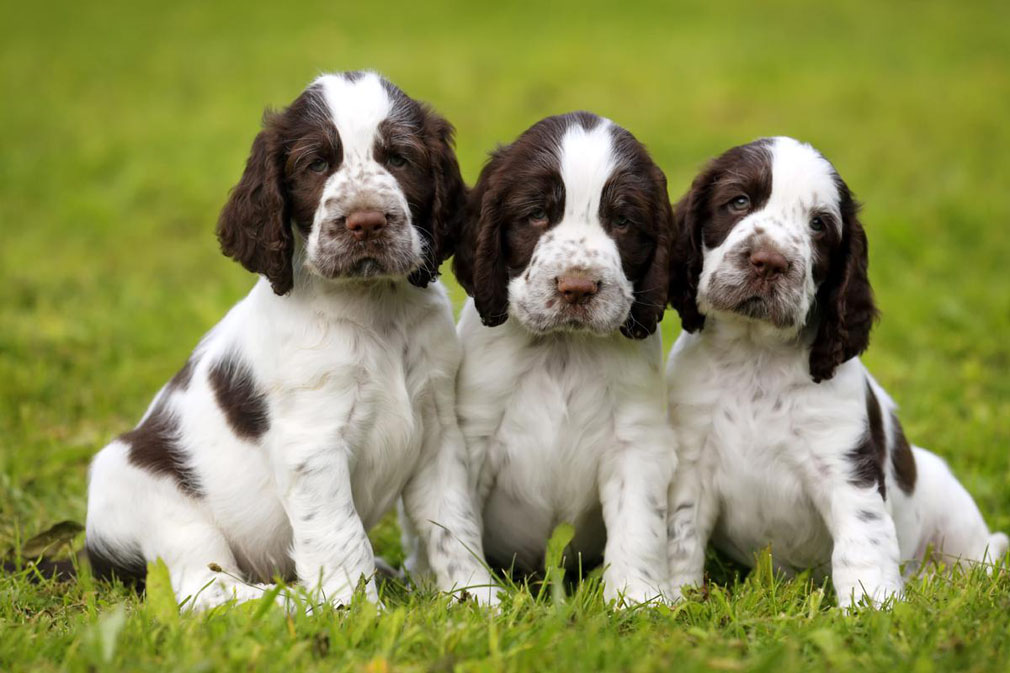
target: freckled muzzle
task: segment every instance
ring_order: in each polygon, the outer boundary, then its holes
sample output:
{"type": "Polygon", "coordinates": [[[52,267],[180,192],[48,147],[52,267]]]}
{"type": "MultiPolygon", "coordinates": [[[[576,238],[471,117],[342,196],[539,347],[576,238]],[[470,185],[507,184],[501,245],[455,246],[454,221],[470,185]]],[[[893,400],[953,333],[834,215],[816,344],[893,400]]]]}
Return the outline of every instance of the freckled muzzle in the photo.
{"type": "Polygon", "coordinates": [[[415,271],[423,262],[421,241],[411,224],[411,219],[403,199],[389,198],[393,195],[369,194],[348,198],[330,198],[321,206],[316,226],[310,237],[309,252],[306,262],[317,274],[329,279],[348,278],[403,277],[415,271]]]}
{"type": "Polygon", "coordinates": [[[795,327],[804,321],[809,302],[804,300],[806,281],[806,265],[797,251],[788,249],[760,236],[750,236],[727,251],[721,263],[699,290],[699,300],[710,310],[733,313],[757,320],[769,322],[780,328],[795,327]]]}
{"type": "Polygon", "coordinates": [[[624,276],[615,251],[613,255],[594,249],[561,244],[557,246],[555,240],[548,239],[534,255],[526,271],[513,279],[509,287],[510,311],[526,328],[538,333],[554,331],[587,331],[601,335],[613,333],[627,320],[633,301],[632,285],[624,276]]]}

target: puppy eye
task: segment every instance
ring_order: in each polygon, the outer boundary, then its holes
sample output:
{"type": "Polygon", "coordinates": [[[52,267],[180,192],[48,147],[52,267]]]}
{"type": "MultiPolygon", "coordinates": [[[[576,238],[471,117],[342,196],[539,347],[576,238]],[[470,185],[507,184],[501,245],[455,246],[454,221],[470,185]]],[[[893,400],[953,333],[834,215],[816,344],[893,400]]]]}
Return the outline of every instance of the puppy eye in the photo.
{"type": "Polygon", "coordinates": [[[387,155],[387,163],[394,167],[402,167],[407,164],[407,159],[403,155],[398,153],[393,152],[387,155]]]}
{"type": "Polygon", "coordinates": [[[312,172],[319,173],[324,173],[329,167],[328,163],[325,159],[318,158],[311,162],[308,167],[312,172]]]}
{"type": "Polygon", "coordinates": [[[750,200],[748,196],[744,195],[740,195],[732,199],[728,204],[731,210],[735,212],[742,212],[747,210],[750,206],[750,200]]]}
{"type": "Polygon", "coordinates": [[[529,213],[529,223],[535,226],[545,226],[550,221],[547,212],[542,208],[538,208],[529,213]]]}
{"type": "Polygon", "coordinates": [[[816,232],[822,232],[826,227],[824,220],[821,216],[816,216],[811,219],[809,227],[816,232]]]}
{"type": "Polygon", "coordinates": [[[618,230],[624,231],[629,227],[631,223],[630,219],[624,216],[617,216],[613,221],[613,227],[618,230]]]}

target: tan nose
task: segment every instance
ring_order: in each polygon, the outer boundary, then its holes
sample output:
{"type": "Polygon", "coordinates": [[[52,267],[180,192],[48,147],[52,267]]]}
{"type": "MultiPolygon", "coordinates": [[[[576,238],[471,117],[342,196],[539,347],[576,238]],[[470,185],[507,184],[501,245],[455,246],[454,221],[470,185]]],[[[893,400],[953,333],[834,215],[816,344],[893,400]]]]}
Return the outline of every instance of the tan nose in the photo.
{"type": "Polygon", "coordinates": [[[382,212],[376,211],[356,211],[347,216],[345,224],[347,229],[354,237],[358,241],[365,241],[382,231],[387,222],[386,216],[382,212]]]}
{"type": "Polygon", "coordinates": [[[781,253],[769,247],[763,247],[755,249],[751,252],[749,260],[751,265],[757,274],[765,278],[772,278],[785,273],[789,267],[789,262],[781,253]]]}
{"type": "Polygon", "coordinates": [[[599,286],[598,282],[582,276],[576,275],[567,275],[560,277],[556,280],[557,290],[565,302],[571,305],[583,304],[587,302],[591,297],[597,293],[599,286]]]}

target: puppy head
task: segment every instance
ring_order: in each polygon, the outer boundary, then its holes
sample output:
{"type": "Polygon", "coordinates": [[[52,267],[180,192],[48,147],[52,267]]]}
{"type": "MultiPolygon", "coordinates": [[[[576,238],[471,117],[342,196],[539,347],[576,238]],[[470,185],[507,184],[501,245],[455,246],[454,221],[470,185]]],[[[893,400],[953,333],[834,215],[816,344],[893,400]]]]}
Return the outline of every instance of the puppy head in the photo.
{"type": "Polygon", "coordinates": [[[376,74],[352,72],[318,77],[285,111],[265,113],[263,130],[256,136],[244,173],[220,215],[217,231],[223,252],[270,281],[276,294],[286,294],[294,284],[293,267],[328,281],[407,276],[413,284],[423,287],[437,274],[438,265],[451,253],[450,219],[459,215],[465,203],[465,191],[452,145],[453,129],[448,122],[376,74]],[[297,237],[303,254],[295,255],[297,237]]]}
{"type": "Polygon", "coordinates": [[[535,334],[567,329],[607,334],[619,329],[630,338],[643,338],[654,332],[665,306],[672,216],[664,175],[630,132],[585,111],[547,118],[532,126],[513,143],[492,153],[468,201],[467,214],[454,256],[454,273],[472,297],[485,325],[499,325],[511,316],[535,334]]]}
{"type": "Polygon", "coordinates": [[[866,236],[857,216],[858,205],[832,165],[811,146],[785,137],[760,140],[731,149],[712,162],[694,181],[688,194],[676,206],[679,233],[671,263],[670,302],[679,312],[686,331],[702,330],[706,316],[764,322],[791,339],[807,326],[816,331],[810,354],[810,371],[815,382],[831,378],[837,365],[863,352],[868,345],[870,329],[877,314],[867,274],[868,261],[866,236]]]}

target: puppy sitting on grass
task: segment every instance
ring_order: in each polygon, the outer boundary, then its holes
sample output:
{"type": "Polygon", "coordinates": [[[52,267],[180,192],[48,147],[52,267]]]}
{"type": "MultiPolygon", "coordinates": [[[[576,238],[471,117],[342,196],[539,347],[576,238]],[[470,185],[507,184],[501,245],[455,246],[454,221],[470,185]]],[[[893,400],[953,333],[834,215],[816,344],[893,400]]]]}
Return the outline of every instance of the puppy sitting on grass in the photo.
{"type": "Polygon", "coordinates": [[[670,505],[669,556],[673,589],[701,584],[707,540],[736,560],[749,565],[755,552],[770,545],[775,565],[786,572],[809,568],[830,570],[840,606],[849,606],[866,596],[875,605],[902,592],[901,562],[915,568],[930,550],[945,562],[992,562],[1004,556],[1009,542],[1003,533],[991,534],[972,499],[939,457],[907,442],[896,414],[896,406],[859,361],[877,313],[867,275],[867,243],[853,197],[833,166],[813,148],[789,138],[772,138],[733,148],[711,163],[676,207],[681,234],[672,263],[671,303],[681,314],[684,330],[669,358],[667,374],[671,419],[679,441],[679,467],[670,505]]]}
{"type": "Polygon", "coordinates": [[[452,128],[445,120],[376,74],[354,72],[319,77],[285,111],[269,114],[253,145],[244,173],[221,214],[218,231],[223,251],[262,278],[199,344],[186,364],[160,391],[138,426],[107,446],[95,457],[90,476],[86,546],[95,572],[142,582],[148,561],[164,559],[178,600],[199,608],[261,596],[261,584],[276,576],[295,579],[333,605],[347,603],[361,581],[369,599],[376,600],[374,555],[366,532],[402,497],[406,513],[424,547],[426,563],[443,591],[466,589],[484,603],[498,600],[480,554],[479,524],[467,484],[463,441],[455,416],[455,380],[461,353],[445,289],[433,278],[448,253],[450,221],[464,206],[465,192],[452,146],[452,128]]]}
{"type": "Polygon", "coordinates": [[[473,299],[465,305],[458,327],[464,351],[457,389],[460,424],[467,440],[469,471],[483,521],[484,551],[494,567],[534,573],[542,568],[547,541],[557,523],[570,522],[576,531],[566,558],[571,569],[604,563],[605,597],[641,603],[659,597],[667,585],[665,533],[667,490],[675,463],[664,403],[661,340],[655,329],[665,306],[672,215],[664,175],[630,133],[605,119],[583,112],[542,119],[510,145],[495,151],[472,192],[453,264],[457,277],[473,299]]]}

